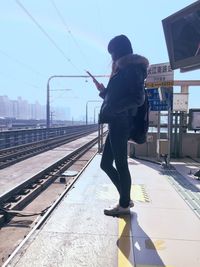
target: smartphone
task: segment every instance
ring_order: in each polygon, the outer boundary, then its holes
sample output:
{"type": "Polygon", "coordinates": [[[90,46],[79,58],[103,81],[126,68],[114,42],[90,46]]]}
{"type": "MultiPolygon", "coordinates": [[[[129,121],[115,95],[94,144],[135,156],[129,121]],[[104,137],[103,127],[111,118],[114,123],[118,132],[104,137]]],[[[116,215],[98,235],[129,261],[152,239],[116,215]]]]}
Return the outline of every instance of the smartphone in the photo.
{"type": "Polygon", "coordinates": [[[93,79],[93,80],[96,84],[100,84],[99,83],[95,77],[88,71],[85,72],[93,79]]]}

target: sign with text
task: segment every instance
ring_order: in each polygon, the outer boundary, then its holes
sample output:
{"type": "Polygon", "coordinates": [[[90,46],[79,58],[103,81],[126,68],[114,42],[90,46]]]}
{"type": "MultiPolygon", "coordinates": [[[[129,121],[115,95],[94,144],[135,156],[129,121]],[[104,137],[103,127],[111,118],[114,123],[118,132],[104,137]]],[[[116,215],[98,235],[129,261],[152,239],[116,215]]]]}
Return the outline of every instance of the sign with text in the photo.
{"type": "Polygon", "coordinates": [[[162,63],[160,64],[156,64],[150,65],[148,69],[148,73],[145,86],[146,86],[146,88],[165,87],[169,87],[173,86],[174,82],[174,72],[171,68],[170,64],[168,63],[162,63]]]}
{"type": "Polygon", "coordinates": [[[173,87],[165,88],[166,87],[161,88],[163,87],[159,88],[153,88],[147,89],[148,98],[151,112],[152,111],[167,111],[170,109],[168,108],[172,109],[173,99],[173,87]]]}

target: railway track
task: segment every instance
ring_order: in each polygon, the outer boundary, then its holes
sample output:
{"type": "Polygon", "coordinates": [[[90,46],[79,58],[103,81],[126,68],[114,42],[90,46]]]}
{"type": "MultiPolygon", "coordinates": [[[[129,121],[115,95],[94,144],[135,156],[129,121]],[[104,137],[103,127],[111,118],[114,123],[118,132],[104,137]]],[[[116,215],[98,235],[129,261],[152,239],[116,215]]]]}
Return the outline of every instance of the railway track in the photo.
{"type": "Polygon", "coordinates": [[[93,126],[85,127],[81,128],[83,129],[76,129],[75,127],[74,131],[71,131],[63,136],[55,137],[54,137],[36,142],[22,145],[5,149],[0,150],[0,169],[2,169],[20,161],[38,154],[56,147],[61,145],[72,141],[77,139],[78,138],[88,134],[97,130],[97,126],[91,125],[93,126]]]}
{"type": "Polygon", "coordinates": [[[77,149],[52,165],[45,169],[18,185],[8,192],[7,192],[0,197],[1,209],[1,213],[4,213],[0,217],[0,222],[3,222],[10,218],[7,212],[8,208],[10,211],[16,209],[21,209],[36,196],[48,186],[56,179],[61,176],[63,172],[64,172],[81,156],[89,149],[97,143],[98,139],[97,137],[91,141],[77,149]]]}
{"type": "Polygon", "coordinates": [[[16,247],[34,229],[36,225],[46,218],[65,194],[70,190],[80,174],[88,163],[94,156],[97,152],[97,146],[93,146],[98,142],[98,138],[94,138],[94,139],[78,148],[68,155],[31,178],[1,196],[0,201],[0,220],[1,224],[0,239],[5,241],[9,240],[7,246],[0,245],[0,265],[3,264],[16,247]],[[75,170],[77,174],[71,177],[64,174],[70,170],[75,170]]]}

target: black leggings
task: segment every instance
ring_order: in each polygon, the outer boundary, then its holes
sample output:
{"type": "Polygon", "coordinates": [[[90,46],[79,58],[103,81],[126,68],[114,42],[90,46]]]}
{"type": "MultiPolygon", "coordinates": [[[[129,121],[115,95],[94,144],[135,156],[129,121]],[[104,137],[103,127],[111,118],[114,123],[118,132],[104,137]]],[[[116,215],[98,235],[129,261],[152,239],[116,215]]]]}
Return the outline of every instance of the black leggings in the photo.
{"type": "Polygon", "coordinates": [[[119,202],[120,206],[125,208],[129,206],[130,198],[131,178],[128,166],[127,155],[127,145],[129,134],[129,121],[128,116],[121,116],[113,121],[114,122],[109,123],[108,128],[109,126],[109,132],[105,142],[105,144],[101,161],[101,167],[106,173],[110,178],[113,183],[116,187],[119,193],[120,197],[119,202]],[[114,160],[116,168],[113,165],[114,160]]]}

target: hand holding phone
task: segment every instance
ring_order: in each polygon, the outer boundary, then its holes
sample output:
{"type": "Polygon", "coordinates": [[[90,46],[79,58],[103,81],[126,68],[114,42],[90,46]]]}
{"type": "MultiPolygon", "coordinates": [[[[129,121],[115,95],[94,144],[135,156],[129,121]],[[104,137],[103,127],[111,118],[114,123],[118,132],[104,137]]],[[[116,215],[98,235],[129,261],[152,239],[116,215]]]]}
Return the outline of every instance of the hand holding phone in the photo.
{"type": "Polygon", "coordinates": [[[104,87],[104,85],[103,84],[98,82],[96,78],[88,71],[85,72],[92,78],[92,79],[96,86],[99,91],[103,89],[104,87]]]}

